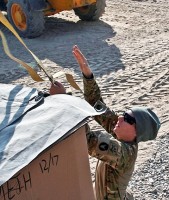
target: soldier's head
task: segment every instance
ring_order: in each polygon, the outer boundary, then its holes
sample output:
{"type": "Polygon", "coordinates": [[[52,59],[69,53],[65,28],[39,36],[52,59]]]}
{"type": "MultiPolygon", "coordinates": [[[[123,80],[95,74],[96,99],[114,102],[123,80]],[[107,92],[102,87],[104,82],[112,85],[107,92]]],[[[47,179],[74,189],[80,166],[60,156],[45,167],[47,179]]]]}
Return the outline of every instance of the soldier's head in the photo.
{"type": "Polygon", "coordinates": [[[158,131],[160,127],[160,122],[158,117],[157,116],[151,109],[143,107],[134,107],[129,110],[125,112],[124,113],[123,115],[119,116],[118,121],[114,129],[114,131],[118,139],[121,140],[129,142],[136,140],[137,142],[144,141],[152,140],[156,138],[158,131]]]}

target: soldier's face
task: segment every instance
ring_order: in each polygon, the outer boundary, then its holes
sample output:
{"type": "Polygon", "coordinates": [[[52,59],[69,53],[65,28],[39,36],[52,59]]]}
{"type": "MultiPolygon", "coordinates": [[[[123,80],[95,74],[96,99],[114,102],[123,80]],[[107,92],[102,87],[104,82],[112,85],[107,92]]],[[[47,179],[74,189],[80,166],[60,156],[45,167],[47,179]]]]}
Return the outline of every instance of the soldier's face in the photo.
{"type": "Polygon", "coordinates": [[[113,130],[117,137],[117,139],[122,140],[128,142],[134,141],[136,137],[136,133],[135,120],[133,114],[131,110],[129,110],[122,115],[118,117],[118,121],[114,129],[115,130],[113,130]]]}

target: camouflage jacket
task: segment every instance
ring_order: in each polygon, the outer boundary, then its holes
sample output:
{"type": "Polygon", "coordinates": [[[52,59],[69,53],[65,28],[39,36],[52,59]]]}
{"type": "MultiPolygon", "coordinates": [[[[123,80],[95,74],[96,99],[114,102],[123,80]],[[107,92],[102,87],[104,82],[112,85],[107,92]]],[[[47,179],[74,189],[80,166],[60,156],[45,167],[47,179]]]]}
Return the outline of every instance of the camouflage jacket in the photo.
{"type": "MultiPolygon", "coordinates": [[[[95,117],[95,120],[108,132],[104,133],[99,131],[88,131],[87,134],[88,150],[90,155],[95,157],[99,160],[99,164],[96,169],[95,190],[96,200],[118,200],[125,199],[126,191],[127,186],[134,170],[134,167],[137,155],[138,147],[136,143],[129,143],[121,141],[115,139],[115,134],[113,133],[113,129],[119,117],[107,107],[107,111],[103,114],[95,117]]],[[[103,101],[102,99],[100,90],[94,78],[89,79],[83,78],[84,86],[84,97],[93,107],[97,100],[103,101]]]]}

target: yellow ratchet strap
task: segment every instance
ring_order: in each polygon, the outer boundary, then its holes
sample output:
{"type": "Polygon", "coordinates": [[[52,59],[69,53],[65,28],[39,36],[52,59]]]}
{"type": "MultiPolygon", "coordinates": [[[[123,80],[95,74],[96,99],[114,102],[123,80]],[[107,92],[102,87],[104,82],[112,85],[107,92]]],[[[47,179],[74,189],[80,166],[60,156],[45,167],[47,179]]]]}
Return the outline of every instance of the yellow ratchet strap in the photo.
{"type": "MultiPolygon", "coordinates": [[[[38,57],[29,49],[18,34],[13,27],[8,21],[1,11],[0,12],[0,22],[2,22],[16,37],[23,45],[27,50],[33,57],[36,61],[38,65],[39,68],[45,73],[49,80],[53,83],[54,81],[53,79],[60,76],[61,75],[65,74],[67,80],[70,84],[71,86],[77,90],[80,90],[82,93],[82,91],[78,85],[76,83],[71,74],[63,72],[59,72],[55,74],[53,76],[46,72],[42,63],[38,57]]],[[[33,68],[23,61],[13,56],[10,52],[5,36],[1,30],[0,31],[0,35],[2,39],[2,43],[4,48],[5,53],[13,60],[17,62],[26,69],[33,80],[38,82],[41,81],[46,81],[40,77],[33,68]]]]}
{"type": "Polygon", "coordinates": [[[4,48],[5,53],[13,60],[17,62],[26,68],[26,69],[34,81],[43,81],[43,79],[38,75],[34,69],[33,69],[27,64],[21,60],[15,57],[11,54],[7,44],[6,38],[5,37],[1,30],[0,31],[0,35],[2,39],[2,43],[4,48]]]}

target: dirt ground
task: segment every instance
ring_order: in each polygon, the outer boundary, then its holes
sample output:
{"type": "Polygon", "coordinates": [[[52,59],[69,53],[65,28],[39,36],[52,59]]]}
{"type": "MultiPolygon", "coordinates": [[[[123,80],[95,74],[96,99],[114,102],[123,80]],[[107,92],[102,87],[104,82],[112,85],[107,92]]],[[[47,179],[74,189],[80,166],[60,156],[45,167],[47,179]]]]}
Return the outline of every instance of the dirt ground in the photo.
{"type": "MultiPolygon", "coordinates": [[[[74,73],[74,77],[81,88],[83,88],[81,74],[77,64],[72,54],[72,46],[76,44],[78,45],[87,58],[90,65],[100,86],[105,102],[114,110],[120,113],[130,107],[140,105],[151,107],[159,116],[162,124],[159,134],[160,135],[169,133],[169,41],[169,0],[107,0],[107,5],[105,13],[98,22],[83,22],[71,11],[65,12],[46,18],[45,31],[43,35],[34,39],[23,39],[26,44],[36,55],[43,63],[47,71],[53,74],[61,70],[69,69],[74,73]]],[[[39,89],[48,88],[50,82],[35,83],[19,65],[8,58],[0,45],[0,83],[6,83],[23,84],[32,87],[36,87],[39,89]]],[[[30,54],[19,42],[1,23],[0,28],[5,34],[12,54],[28,63],[34,64],[34,60],[30,54]]],[[[136,165],[138,169],[144,161],[151,156],[156,146],[155,141],[145,143],[141,143],[139,149],[139,153],[136,165]]],[[[58,79],[70,90],[77,96],[82,96],[79,92],[72,89],[63,76],[58,79]]],[[[91,172],[94,180],[94,173],[96,161],[90,157],[91,172]]],[[[93,129],[102,129],[93,121],[91,125],[93,129]]],[[[41,76],[46,76],[41,71],[41,76]]]]}

